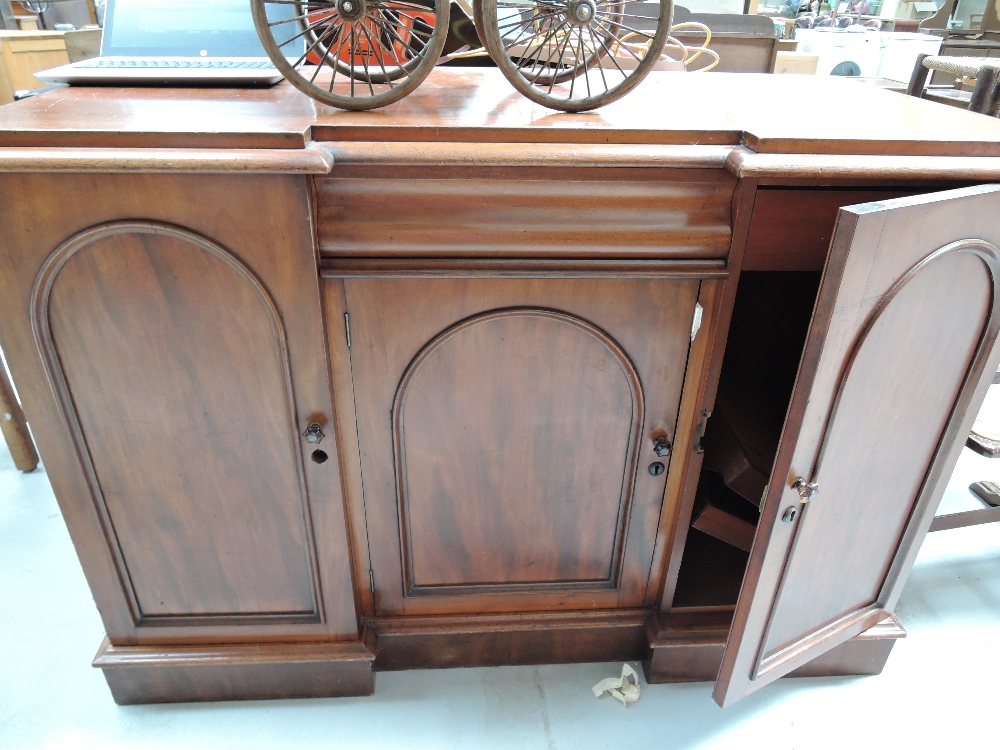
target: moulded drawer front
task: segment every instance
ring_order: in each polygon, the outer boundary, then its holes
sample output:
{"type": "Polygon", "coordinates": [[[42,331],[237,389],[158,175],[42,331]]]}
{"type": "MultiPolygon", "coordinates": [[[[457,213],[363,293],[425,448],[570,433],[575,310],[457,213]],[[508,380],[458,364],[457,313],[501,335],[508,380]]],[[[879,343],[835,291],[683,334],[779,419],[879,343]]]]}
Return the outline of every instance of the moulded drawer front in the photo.
{"type": "Polygon", "coordinates": [[[730,209],[735,180],[722,170],[658,170],[657,180],[644,175],[639,179],[619,175],[614,180],[447,179],[339,177],[317,180],[318,236],[322,255],[341,257],[538,257],[591,258],[726,258],[731,240],[730,209]]]}

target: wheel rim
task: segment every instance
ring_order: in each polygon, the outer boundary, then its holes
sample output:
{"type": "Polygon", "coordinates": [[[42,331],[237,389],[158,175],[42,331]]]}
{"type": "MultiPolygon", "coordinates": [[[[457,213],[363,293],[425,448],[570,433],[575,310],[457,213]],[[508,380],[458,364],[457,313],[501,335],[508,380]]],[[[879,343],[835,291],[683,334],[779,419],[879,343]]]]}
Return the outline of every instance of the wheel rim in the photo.
{"type": "Polygon", "coordinates": [[[369,109],[387,105],[410,93],[430,73],[440,56],[447,32],[449,0],[252,0],[254,21],[259,36],[273,63],[291,84],[318,100],[345,109],[369,109]]]}
{"type": "Polygon", "coordinates": [[[525,96],[546,106],[566,111],[581,111],[598,107],[620,98],[633,89],[657,63],[668,36],[673,2],[624,2],[620,0],[482,0],[482,24],[487,49],[508,80],[525,96]]]}

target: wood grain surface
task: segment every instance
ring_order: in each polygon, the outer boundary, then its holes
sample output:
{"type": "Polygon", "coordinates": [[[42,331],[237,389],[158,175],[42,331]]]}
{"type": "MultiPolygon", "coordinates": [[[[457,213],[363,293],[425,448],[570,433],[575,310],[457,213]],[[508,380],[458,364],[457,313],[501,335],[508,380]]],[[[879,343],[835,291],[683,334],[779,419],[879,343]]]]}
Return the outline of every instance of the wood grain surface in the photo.
{"type": "Polygon", "coordinates": [[[331,178],[317,180],[317,218],[320,248],[323,255],[358,257],[442,257],[679,258],[725,258],[730,244],[729,206],[736,182],[722,170],[666,169],[640,179],[616,179],[605,173],[596,178],[569,174],[562,181],[541,180],[537,169],[528,178],[509,175],[503,180],[478,178],[475,170],[455,169],[448,179],[429,179],[419,171],[397,174],[396,179],[331,178]]]}
{"type": "Polygon", "coordinates": [[[330,171],[333,161],[331,154],[324,146],[314,143],[301,150],[285,149],[214,149],[200,148],[178,149],[106,148],[79,148],[70,150],[53,147],[5,148],[0,157],[0,172],[126,173],[131,172],[196,172],[200,174],[230,173],[325,174],[330,171]]]}
{"type": "Polygon", "coordinates": [[[337,456],[328,372],[323,352],[323,329],[306,180],[291,176],[79,175],[0,175],[0,191],[21,197],[0,207],[6,230],[0,240],[0,335],[50,478],[113,644],[358,638],[349,557],[338,460],[315,463],[301,432],[315,419],[329,427],[320,449],[337,456]],[[28,315],[34,305],[38,344],[28,315]],[[110,225],[126,231],[106,233],[110,225]]]}
{"type": "Polygon", "coordinates": [[[842,212],[826,268],[733,627],[715,695],[724,706],[864,630],[891,610],[975,415],[967,413],[992,380],[1000,353],[994,351],[1000,315],[996,293],[1000,253],[989,241],[1000,240],[991,218],[1000,207],[1000,192],[993,186],[858,206],[842,212]],[[792,524],[779,521],[786,508],[801,505],[792,484],[800,476],[819,483],[820,495],[804,507],[792,524]]]}
{"type": "Polygon", "coordinates": [[[993,119],[837,78],[824,79],[820,86],[810,77],[715,73],[709,77],[654,71],[637,92],[594,113],[558,114],[525,100],[495,69],[437,68],[415,92],[394,105],[372,112],[348,112],[321,105],[284,83],[269,89],[127,89],[70,87],[0,109],[0,146],[148,147],[157,148],[304,148],[310,140],[387,142],[447,141],[481,143],[485,157],[491,143],[580,143],[744,145],[759,153],[820,154],[882,154],[956,156],[1000,156],[1000,123],[993,119]]]}
{"type": "Polygon", "coordinates": [[[603,280],[351,279],[344,280],[352,333],[351,355],[370,546],[378,614],[474,612],[636,606],[643,601],[666,475],[650,476],[648,463],[671,461],[652,452],[652,439],[659,434],[673,440],[698,284],[696,280],[628,281],[603,280]]]}

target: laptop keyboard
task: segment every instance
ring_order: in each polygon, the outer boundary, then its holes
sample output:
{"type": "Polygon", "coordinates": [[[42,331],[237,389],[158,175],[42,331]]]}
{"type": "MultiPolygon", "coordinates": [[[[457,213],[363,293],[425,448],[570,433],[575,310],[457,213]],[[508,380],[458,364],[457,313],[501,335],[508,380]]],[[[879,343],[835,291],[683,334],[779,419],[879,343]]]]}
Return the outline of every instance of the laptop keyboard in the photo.
{"type": "Polygon", "coordinates": [[[257,61],[243,61],[212,59],[205,60],[193,59],[170,60],[137,58],[131,59],[106,59],[98,58],[93,60],[77,63],[73,67],[80,68],[130,69],[274,69],[273,65],[269,60],[257,61]]]}

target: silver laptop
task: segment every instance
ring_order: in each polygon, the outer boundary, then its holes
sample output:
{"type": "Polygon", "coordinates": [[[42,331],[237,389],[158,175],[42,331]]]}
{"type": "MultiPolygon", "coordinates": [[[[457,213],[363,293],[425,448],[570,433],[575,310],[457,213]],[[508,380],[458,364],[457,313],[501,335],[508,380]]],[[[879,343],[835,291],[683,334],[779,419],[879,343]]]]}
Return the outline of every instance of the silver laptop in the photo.
{"type": "MultiPolygon", "coordinates": [[[[108,0],[100,57],[46,70],[34,75],[44,82],[90,85],[173,85],[262,86],[272,85],[282,78],[264,51],[254,27],[249,0],[108,0]]],[[[292,19],[295,6],[289,2],[284,12],[292,19]]]]}

